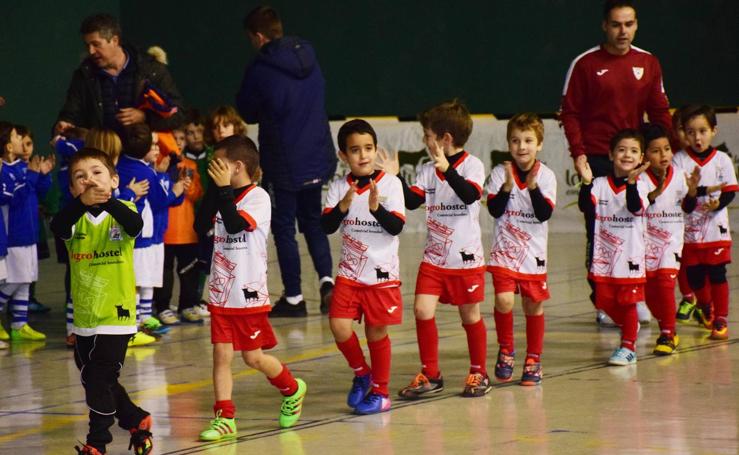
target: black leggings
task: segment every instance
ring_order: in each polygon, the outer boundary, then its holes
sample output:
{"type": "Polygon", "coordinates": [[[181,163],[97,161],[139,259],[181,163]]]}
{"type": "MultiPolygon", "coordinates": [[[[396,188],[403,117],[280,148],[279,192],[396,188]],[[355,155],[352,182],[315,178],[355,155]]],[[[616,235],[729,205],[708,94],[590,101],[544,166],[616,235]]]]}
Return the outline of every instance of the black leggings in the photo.
{"type": "Polygon", "coordinates": [[[706,277],[711,284],[721,284],[726,282],[726,264],[715,265],[697,264],[699,265],[688,266],[686,272],[689,284],[693,291],[700,291],[705,285],[706,277]]]}

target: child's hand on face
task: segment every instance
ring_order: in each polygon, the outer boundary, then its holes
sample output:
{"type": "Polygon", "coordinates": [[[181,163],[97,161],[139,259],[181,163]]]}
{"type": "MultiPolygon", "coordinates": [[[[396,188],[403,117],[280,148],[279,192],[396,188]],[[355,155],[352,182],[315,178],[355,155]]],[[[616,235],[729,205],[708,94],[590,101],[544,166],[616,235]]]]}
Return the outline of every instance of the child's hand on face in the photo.
{"type": "Polygon", "coordinates": [[[436,169],[443,173],[447,171],[449,167],[449,163],[442,147],[441,147],[436,139],[432,139],[428,147],[430,158],[434,161],[434,165],[436,169]]]}
{"type": "Polygon", "coordinates": [[[526,179],[526,185],[529,190],[533,190],[537,188],[537,180],[538,172],[540,168],[540,162],[536,161],[534,165],[529,172],[526,179]]]}
{"type": "Polygon", "coordinates": [[[149,184],[148,180],[136,181],[135,176],[127,186],[127,187],[133,191],[136,197],[135,196],[134,202],[138,201],[142,197],[148,195],[149,184]]]}
{"type": "Polygon", "coordinates": [[[218,187],[225,187],[230,186],[231,176],[232,171],[228,163],[223,161],[219,158],[214,158],[210,163],[208,167],[208,173],[218,187]]]}
{"type": "Polygon", "coordinates": [[[31,171],[39,173],[41,168],[41,157],[37,155],[38,156],[34,156],[29,160],[28,165],[28,170],[31,171]]]}
{"type": "Polygon", "coordinates": [[[378,146],[378,150],[376,162],[376,167],[379,169],[384,171],[389,174],[394,175],[399,175],[399,160],[398,156],[397,151],[389,152],[383,148],[379,147],[378,146]]]}
{"type": "Polygon", "coordinates": [[[345,195],[339,203],[338,206],[342,213],[347,213],[352,202],[355,194],[357,190],[356,184],[352,182],[350,186],[345,195]]]}
{"type": "Polygon", "coordinates": [[[370,179],[370,192],[368,200],[369,206],[370,211],[374,212],[379,209],[379,204],[380,196],[379,191],[375,182],[374,179],[370,179]]]}
{"type": "Polygon", "coordinates": [[[646,162],[637,167],[628,173],[627,183],[631,184],[635,183],[639,175],[646,171],[650,166],[650,162],[646,162]]]}
{"type": "Polygon", "coordinates": [[[171,157],[168,155],[162,157],[158,164],[155,164],[155,170],[159,173],[163,173],[168,171],[171,160],[171,157]]]}
{"type": "Polygon", "coordinates": [[[46,175],[50,173],[54,169],[55,165],[55,159],[54,155],[50,155],[48,158],[41,158],[39,165],[39,171],[42,175],[46,175]]]}
{"type": "Polygon", "coordinates": [[[503,191],[508,192],[512,191],[514,180],[513,169],[511,161],[504,161],[505,180],[502,186],[503,191]]]}
{"type": "Polygon", "coordinates": [[[97,183],[91,180],[85,181],[86,188],[80,196],[80,201],[86,206],[93,206],[106,203],[111,198],[111,191],[100,187],[97,183]]]}
{"type": "Polygon", "coordinates": [[[591,183],[593,179],[593,174],[589,164],[585,155],[579,155],[575,161],[575,168],[582,181],[583,184],[587,185],[591,183]]]}

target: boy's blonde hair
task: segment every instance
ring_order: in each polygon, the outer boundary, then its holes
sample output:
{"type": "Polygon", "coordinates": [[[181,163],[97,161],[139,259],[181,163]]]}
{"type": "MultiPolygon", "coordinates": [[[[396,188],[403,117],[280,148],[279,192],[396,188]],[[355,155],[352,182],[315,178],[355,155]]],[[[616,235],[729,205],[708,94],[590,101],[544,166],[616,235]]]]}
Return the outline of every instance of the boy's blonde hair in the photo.
{"type": "Polygon", "coordinates": [[[453,145],[456,147],[462,147],[467,141],[472,132],[473,124],[471,116],[467,108],[457,99],[453,99],[442,103],[423,112],[419,116],[419,120],[423,127],[432,131],[439,137],[443,136],[445,133],[449,133],[453,139],[453,145]]]}
{"type": "Polygon", "coordinates": [[[245,136],[247,132],[247,126],[245,122],[241,117],[233,106],[224,105],[226,106],[219,106],[212,111],[207,120],[206,130],[205,132],[211,144],[213,142],[212,131],[218,124],[234,124],[234,134],[245,136]]]}
{"type": "Polygon", "coordinates": [[[526,131],[530,130],[534,132],[537,138],[539,144],[543,143],[544,135],[544,125],[541,119],[534,113],[527,112],[521,113],[515,115],[508,121],[506,139],[509,141],[511,137],[513,130],[516,129],[520,131],[526,131]]]}
{"type": "Polygon", "coordinates": [[[110,158],[113,163],[117,162],[120,156],[122,149],[122,143],[117,133],[112,130],[96,129],[90,129],[85,138],[85,146],[105,152],[110,158]]]}

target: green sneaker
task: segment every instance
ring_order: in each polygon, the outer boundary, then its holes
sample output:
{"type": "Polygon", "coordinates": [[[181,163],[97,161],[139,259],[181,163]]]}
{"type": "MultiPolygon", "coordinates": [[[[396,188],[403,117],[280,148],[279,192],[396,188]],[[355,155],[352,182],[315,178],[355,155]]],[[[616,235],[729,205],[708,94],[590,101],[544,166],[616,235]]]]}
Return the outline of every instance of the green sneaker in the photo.
{"type": "Polygon", "coordinates": [[[281,428],[290,428],[299,420],[302,410],[302,406],[305,395],[307,391],[307,386],[303,380],[299,378],[295,378],[299,389],[292,395],[283,397],[280,411],[279,422],[281,428]]]}
{"type": "Polygon", "coordinates": [[[145,328],[153,331],[161,327],[162,323],[157,318],[153,316],[150,316],[142,322],[142,326],[145,328]]]}
{"type": "Polygon", "coordinates": [[[210,421],[209,425],[205,430],[200,433],[199,437],[200,441],[218,441],[224,439],[228,439],[236,437],[237,433],[235,418],[226,418],[220,417],[221,411],[219,410],[214,419],[210,421]]]}
{"type": "Polygon", "coordinates": [[[691,299],[683,298],[679,305],[678,310],[676,316],[676,320],[681,323],[689,323],[695,309],[697,302],[696,298],[694,295],[691,299]]]}

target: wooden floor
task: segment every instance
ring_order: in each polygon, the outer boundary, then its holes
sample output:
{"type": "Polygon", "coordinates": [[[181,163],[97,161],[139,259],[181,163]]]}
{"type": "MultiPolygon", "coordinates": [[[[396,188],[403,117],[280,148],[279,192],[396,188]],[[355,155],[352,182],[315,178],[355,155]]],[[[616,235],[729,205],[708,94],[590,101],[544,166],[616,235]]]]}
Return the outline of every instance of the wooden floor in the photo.
{"type": "MultiPolygon", "coordinates": [[[[233,365],[239,434],[237,439],[223,443],[200,443],[196,437],[212,416],[211,349],[208,326],[179,326],[153,347],[130,348],[120,380],[137,403],[154,415],[155,454],[410,454],[474,453],[531,454],[561,453],[738,454],[739,364],[739,327],[736,308],[730,318],[730,340],[721,342],[707,340],[707,332],[694,325],[677,327],[682,341],[678,354],[661,359],[650,354],[658,334],[655,321],[641,329],[638,344],[639,364],[629,367],[607,367],[604,362],[618,343],[618,331],[597,329],[583,276],[583,235],[550,235],[549,285],[553,298],[545,304],[547,327],[543,356],[544,380],[540,387],[521,387],[515,382],[497,386],[483,399],[460,398],[468,363],[465,333],[453,308],[440,307],[437,317],[440,333],[440,361],[447,388],[435,398],[414,402],[393,401],[393,409],[385,414],[361,417],[352,415],[344,403],[352,375],[332,340],[327,318],[318,314],[316,275],[304,253],[304,292],[309,301],[309,318],[272,320],[280,343],[273,352],[309,385],[300,425],[289,431],[278,430],[279,395],[260,374],[235,361],[233,365]]],[[[32,317],[32,325],[49,335],[46,343],[17,343],[0,355],[0,454],[71,454],[76,440],[84,440],[87,428],[87,408],[71,352],[64,348],[63,269],[50,260],[42,261],[37,297],[54,309],[48,314],[32,317]]],[[[424,235],[404,234],[401,239],[405,323],[391,330],[393,353],[391,393],[405,385],[419,369],[412,306],[415,277],[424,235]]],[[[492,285],[488,285],[484,313],[487,326],[490,370],[497,350],[492,312],[492,285]]],[[[108,454],[127,454],[128,434],[116,426],[108,454]]],[[[276,262],[270,261],[270,284],[275,300],[281,290],[276,262]]],[[[524,319],[516,306],[516,345],[525,346],[524,319]]],[[[732,299],[736,303],[738,280],[734,266],[729,268],[732,299]]],[[[521,355],[513,377],[520,377],[521,355]]]]}

